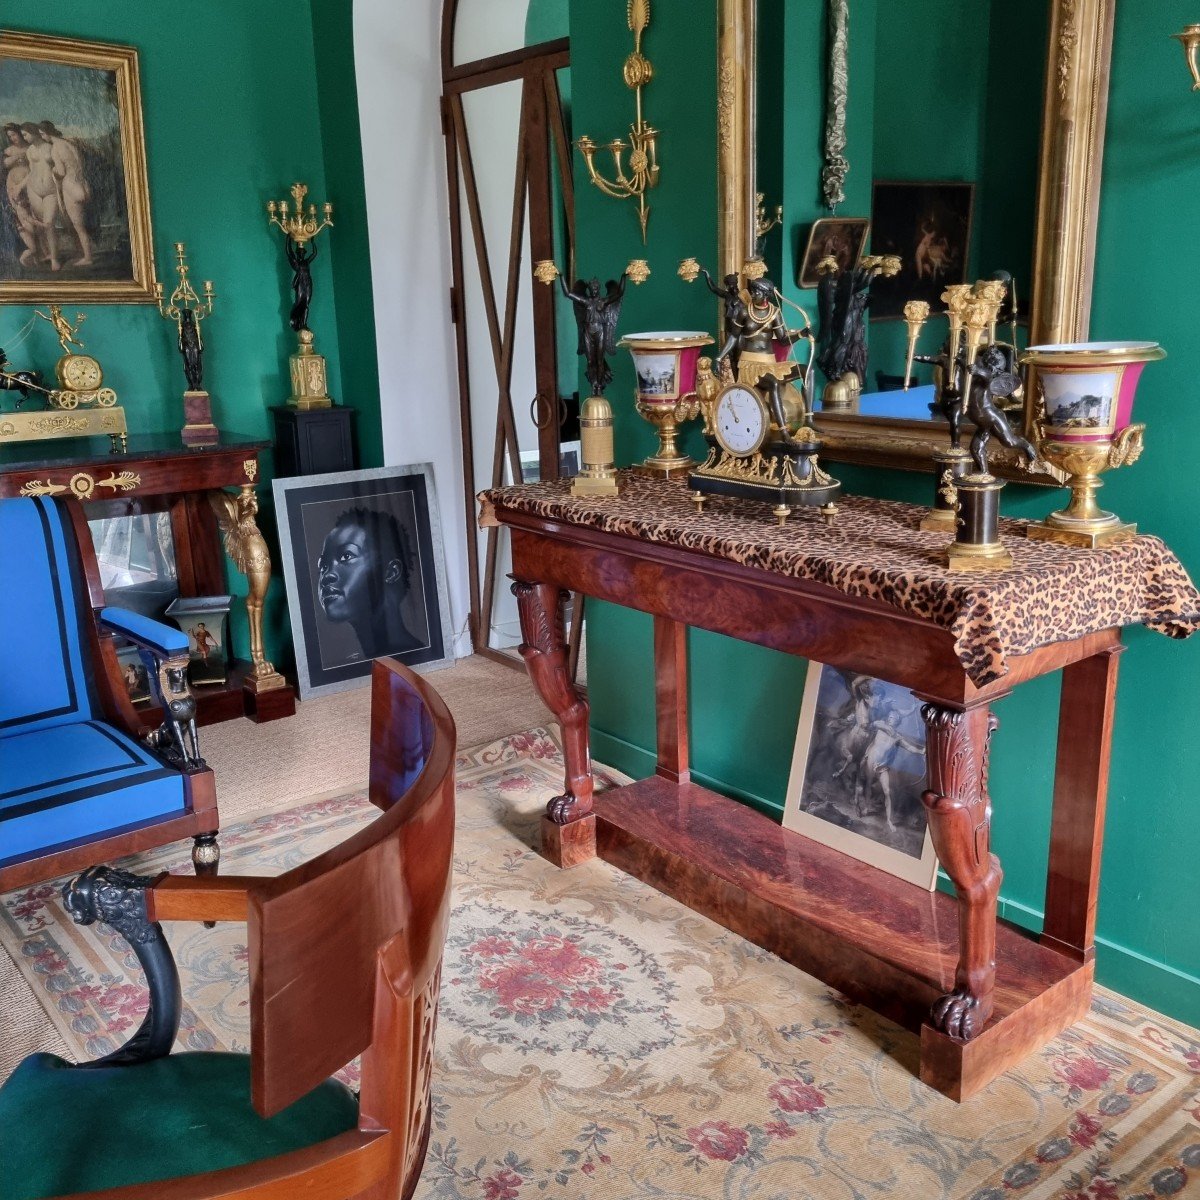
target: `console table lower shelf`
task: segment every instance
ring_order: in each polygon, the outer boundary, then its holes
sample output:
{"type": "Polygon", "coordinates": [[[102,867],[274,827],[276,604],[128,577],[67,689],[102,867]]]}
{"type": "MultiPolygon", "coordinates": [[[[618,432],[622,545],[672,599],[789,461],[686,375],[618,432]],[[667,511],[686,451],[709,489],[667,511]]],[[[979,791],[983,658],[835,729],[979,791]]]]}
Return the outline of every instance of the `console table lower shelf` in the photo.
{"type": "Polygon", "coordinates": [[[967,1098],[1087,1013],[1095,964],[1082,963],[1041,944],[1009,922],[997,921],[995,1009],[983,1032],[966,1042],[936,1031],[927,1021],[932,1004],[953,987],[959,956],[959,905],[953,896],[928,892],[790,831],[742,804],[691,782],[678,783],[656,776],[595,795],[592,814],[562,827],[543,817],[543,849],[550,859],[568,867],[598,856],[920,1036],[920,1079],[957,1102],[967,1098]]]}

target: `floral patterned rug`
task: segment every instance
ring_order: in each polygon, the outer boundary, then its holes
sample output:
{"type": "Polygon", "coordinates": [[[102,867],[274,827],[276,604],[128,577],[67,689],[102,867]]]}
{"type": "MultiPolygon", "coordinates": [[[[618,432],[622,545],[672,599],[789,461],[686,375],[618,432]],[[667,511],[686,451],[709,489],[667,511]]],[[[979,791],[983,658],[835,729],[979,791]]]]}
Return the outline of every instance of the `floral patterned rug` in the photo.
{"type": "MultiPolygon", "coordinates": [[[[917,1039],[780,961],[599,861],[561,873],[532,852],[541,808],[561,783],[561,756],[550,732],[537,730],[460,753],[455,908],[447,951],[434,1084],[435,1122],[420,1200],[701,1200],[871,1200],[875,1197],[1007,1200],[1011,1197],[1123,1200],[1200,1196],[1200,1034],[1101,991],[1087,1020],[964,1105],[955,1105],[916,1081],[917,1039]]],[[[143,1015],[143,990],[136,964],[117,938],[74,927],[62,912],[55,884],[6,895],[0,905],[0,941],[28,978],[53,1022],[82,1057],[100,1055],[129,1034],[143,1015]]],[[[206,929],[174,924],[167,929],[182,972],[187,1007],[181,1041],[187,1048],[246,1048],[245,934],[235,925],[206,929]]],[[[231,873],[276,873],[308,858],[375,816],[360,793],[311,802],[223,832],[224,868],[231,873]]],[[[130,860],[137,870],[187,869],[185,845],[130,860]]]]}

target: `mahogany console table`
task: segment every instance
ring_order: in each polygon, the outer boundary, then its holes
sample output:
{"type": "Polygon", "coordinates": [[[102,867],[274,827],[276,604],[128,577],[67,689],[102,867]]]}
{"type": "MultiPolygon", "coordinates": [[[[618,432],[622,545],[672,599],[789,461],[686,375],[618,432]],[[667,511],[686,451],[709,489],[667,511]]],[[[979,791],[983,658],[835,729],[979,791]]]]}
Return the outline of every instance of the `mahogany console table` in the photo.
{"type": "MultiPolygon", "coordinates": [[[[265,657],[262,636],[262,609],[270,578],[271,564],[268,549],[256,523],[260,452],[270,446],[269,441],[224,433],[215,447],[185,447],[176,434],[129,435],[125,449],[113,451],[109,437],[66,439],[50,442],[0,444],[0,498],[39,495],[70,497],[104,508],[104,515],[161,511],[169,512],[180,593],[186,596],[225,594],[225,548],[248,581],[247,605],[252,660],[235,662],[226,685],[197,687],[198,720],[205,724],[247,714],[260,722],[288,716],[295,712],[295,691],[265,657]]],[[[144,722],[157,724],[157,709],[143,712],[144,722]]]]}
{"type": "Polygon", "coordinates": [[[1017,522],[1002,522],[1016,561],[1008,572],[952,575],[941,566],[945,536],[918,532],[915,507],[849,497],[830,528],[808,513],[779,528],[764,507],[712,498],[703,517],[695,515],[683,485],[623,475],[620,499],[572,499],[564,481],[498,489],[482,494],[482,522],[508,525],[525,660],[538,691],[562,724],[567,786],[543,818],[543,852],[564,868],[598,855],[921,1035],[920,1077],[956,1101],[966,1098],[1080,1018],[1088,1009],[1094,973],[1094,929],[1121,625],[1138,622],[1182,638],[1200,625],[1200,596],[1174,556],[1156,538],[1144,537],[1097,552],[1026,540],[1017,522]],[[928,788],[923,798],[936,851],[958,897],[927,892],[784,829],[755,811],[689,781],[686,633],[689,624],[909,687],[924,704],[928,788]],[[1044,929],[1040,939],[996,918],[1001,866],[991,851],[987,763],[992,703],[1024,681],[1061,669],[1062,693],[1044,929]],[[562,605],[571,590],[653,614],[658,749],[656,776],[593,797],[587,703],[568,675],[562,605]]]}

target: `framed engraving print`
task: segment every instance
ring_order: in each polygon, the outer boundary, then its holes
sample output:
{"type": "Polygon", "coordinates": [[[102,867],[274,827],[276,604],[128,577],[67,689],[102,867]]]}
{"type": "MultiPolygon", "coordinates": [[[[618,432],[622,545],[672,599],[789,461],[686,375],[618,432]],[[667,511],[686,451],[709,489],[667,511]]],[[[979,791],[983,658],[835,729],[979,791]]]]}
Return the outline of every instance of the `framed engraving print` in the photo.
{"type": "Polygon", "coordinates": [[[453,658],[442,536],[430,463],[323,475],[275,479],[273,483],[301,698],[367,684],[374,658],[387,656],[413,667],[433,668],[452,664],[453,658]]]}
{"type": "Polygon", "coordinates": [[[783,825],[847,855],[932,890],[938,867],[921,797],[925,787],[925,729],[918,702],[909,690],[873,678],[813,662],[809,666],[783,817],[783,825]]]}
{"type": "Polygon", "coordinates": [[[137,49],[130,47],[22,32],[0,31],[0,266],[0,303],[153,303],[155,275],[137,49]]]}

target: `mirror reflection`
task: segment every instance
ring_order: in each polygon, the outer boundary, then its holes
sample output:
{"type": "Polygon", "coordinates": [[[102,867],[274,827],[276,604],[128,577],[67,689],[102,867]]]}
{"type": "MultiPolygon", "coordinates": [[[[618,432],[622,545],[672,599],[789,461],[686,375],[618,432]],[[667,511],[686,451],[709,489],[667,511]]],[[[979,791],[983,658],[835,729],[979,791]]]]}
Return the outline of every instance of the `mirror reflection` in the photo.
{"type": "Polygon", "coordinates": [[[995,278],[1009,287],[996,327],[997,341],[1026,345],[1032,283],[1043,100],[1050,12],[1048,0],[828,0],[798,4],[780,0],[757,0],[756,179],[769,211],[781,202],[786,220],[759,244],[772,276],[820,329],[815,388],[818,415],[925,423],[944,420],[933,408],[934,364],[948,331],[942,294],[951,285],[995,278]],[[832,116],[844,111],[844,198],[832,211],[826,206],[822,180],[832,116]],[[928,302],[931,314],[917,332],[908,373],[910,330],[903,313],[908,301],[928,302]],[[839,7],[847,28],[844,77],[832,28],[839,7]],[[837,80],[845,78],[844,107],[837,103],[837,80]]]}

